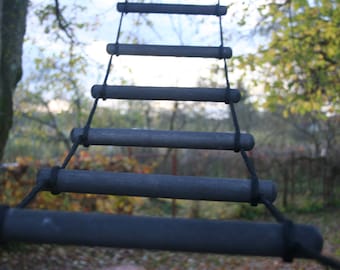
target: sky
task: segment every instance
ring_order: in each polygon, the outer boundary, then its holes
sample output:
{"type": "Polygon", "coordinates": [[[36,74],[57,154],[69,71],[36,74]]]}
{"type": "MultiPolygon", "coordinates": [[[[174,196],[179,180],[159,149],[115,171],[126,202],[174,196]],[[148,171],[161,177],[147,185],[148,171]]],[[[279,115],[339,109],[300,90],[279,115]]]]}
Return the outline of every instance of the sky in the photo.
{"type": "MultiPolygon", "coordinates": [[[[210,69],[213,64],[223,65],[223,61],[214,59],[161,57],[125,56],[121,56],[113,58],[113,69],[109,78],[108,84],[119,84],[123,78],[128,84],[155,86],[174,86],[191,87],[196,86],[200,77],[209,75],[210,69]]],[[[132,24],[136,19],[137,14],[126,14],[123,19],[121,42],[126,41],[127,33],[133,33],[145,44],[220,46],[218,17],[214,16],[194,16],[149,14],[148,19],[153,23],[153,28],[142,26],[137,28],[132,24]],[[198,23],[204,17],[204,23],[198,23]]],[[[105,73],[105,68],[110,57],[106,52],[106,45],[115,41],[120,17],[120,13],[116,11],[116,0],[84,0],[80,3],[88,8],[77,15],[78,19],[89,22],[98,22],[95,31],[82,31],[77,33],[80,40],[86,44],[82,52],[89,60],[88,74],[84,77],[85,95],[90,96],[91,85],[102,83],[105,73]]],[[[254,51],[260,41],[250,38],[240,38],[241,33],[234,29],[239,29],[237,23],[242,15],[239,11],[247,1],[237,1],[228,10],[227,15],[222,20],[224,31],[224,35],[228,40],[224,45],[233,48],[233,55],[240,55],[254,51]]],[[[29,37],[34,39],[34,43],[29,41],[24,44],[24,76],[28,77],[33,68],[33,58],[38,55],[37,46],[46,47],[49,51],[60,50],[63,45],[54,43],[47,39],[42,29],[39,25],[33,13],[28,16],[27,31],[29,37]]],[[[214,0],[179,1],[167,0],[166,3],[175,3],[214,5],[218,2],[214,0]]],[[[253,28],[257,19],[255,15],[250,17],[243,29],[244,33],[253,28]]],[[[229,76],[232,86],[236,84],[240,72],[236,71],[229,76]]],[[[46,5],[47,0],[32,0],[32,6],[46,5]]],[[[64,5],[69,6],[78,1],[74,0],[59,0],[61,6],[64,5]]],[[[229,5],[231,1],[221,0],[221,5],[229,5]]]]}
{"type": "MultiPolygon", "coordinates": [[[[214,64],[222,64],[222,62],[215,59],[207,59],[195,58],[187,59],[183,58],[121,56],[114,59],[115,70],[121,76],[131,77],[127,70],[132,71],[134,83],[144,85],[171,85],[194,86],[197,82],[199,77],[208,75],[210,67],[214,64]]],[[[154,25],[154,31],[147,27],[140,27],[137,34],[145,41],[142,43],[155,44],[216,46],[220,45],[218,18],[214,16],[204,16],[205,22],[197,27],[192,25],[201,20],[203,16],[193,16],[189,17],[178,15],[168,15],[150,14],[148,18],[154,25]],[[181,41],[177,32],[181,32],[181,41]]],[[[93,10],[102,10],[106,14],[105,21],[99,31],[97,31],[97,35],[93,36],[94,40],[90,42],[86,52],[92,58],[98,60],[102,63],[107,62],[108,57],[105,51],[106,44],[114,42],[120,14],[114,8],[110,8],[112,1],[103,1],[93,1],[94,6],[93,10]]],[[[240,14],[235,11],[241,7],[232,6],[226,16],[223,17],[224,37],[231,36],[234,31],[234,38],[228,42],[224,45],[232,47],[234,55],[239,55],[253,51],[256,45],[250,40],[241,40],[235,35],[239,35],[235,31],[240,14]]],[[[122,33],[133,31],[132,21],[136,18],[136,14],[128,14],[123,18],[122,33]]],[[[206,0],[196,1],[181,1],[187,4],[202,4],[215,5],[216,1],[206,0]]],[[[228,1],[221,1],[221,5],[228,5],[228,1]]],[[[180,1],[172,1],[168,0],[167,3],[176,3],[180,1]]]]}

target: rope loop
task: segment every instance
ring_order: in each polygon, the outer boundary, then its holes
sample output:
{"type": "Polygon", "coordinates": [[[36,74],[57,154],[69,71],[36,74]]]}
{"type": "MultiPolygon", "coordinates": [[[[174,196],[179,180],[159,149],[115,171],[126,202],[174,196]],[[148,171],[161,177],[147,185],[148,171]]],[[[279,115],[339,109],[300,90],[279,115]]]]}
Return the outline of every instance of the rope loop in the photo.
{"type": "Polygon", "coordinates": [[[294,224],[291,220],[287,219],[286,219],[282,222],[283,228],[283,243],[284,247],[283,254],[282,258],[284,262],[293,262],[294,257],[296,252],[298,248],[298,245],[295,239],[295,228],[294,224]]]}
{"type": "Polygon", "coordinates": [[[99,95],[102,99],[104,102],[107,98],[106,84],[105,84],[103,85],[102,85],[99,95]]]}
{"type": "Polygon", "coordinates": [[[251,195],[250,202],[251,206],[257,206],[260,201],[261,195],[259,192],[259,182],[257,177],[255,176],[256,177],[252,177],[251,182],[251,195]]]}
{"type": "Polygon", "coordinates": [[[115,44],[115,54],[118,58],[119,54],[119,45],[118,40],[115,44]]]}
{"type": "Polygon", "coordinates": [[[217,4],[215,6],[215,14],[217,17],[221,17],[223,15],[219,12],[220,8],[220,0],[218,0],[217,4]]]}
{"type": "Polygon", "coordinates": [[[240,135],[241,135],[239,130],[236,130],[234,136],[234,152],[238,153],[239,152],[243,149],[241,149],[240,140],[240,135]]]}
{"type": "Polygon", "coordinates": [[[219,12],[220,4],[220,0],[218,0],[216,5],[215,6],[215,13],[217,17],[221,17],[223,15],[219,12]]]}
{"type": "Polygon", "coordinates": [[[250,198],[250,202],[252,206],[257,206],[258,203],[263,201],[262,196],[259,190],[259,182],[255,169],[254,165],[252,161],[248,156],[244,150],[241,150],[241,155],[243,159],[251,178],[251,183],[250,198]]]}
{"type": "Polygon", "coordinates": [[[225,59],[226,58],[224,52],[224,46],[222,43],[219,47],[219,59],[225,59]]]}
{"type": "Polygon", "coordinates": [[[84,127],[83,132],[83,134],[79,135],[78,139],[80,144],[81,144],[85,147],[89,147],[90,145],[88,141],[88,137],[89,129],[90,128],[84,127]]]}
{"type": "Polygon", "coordinates": [[[53,168],[52,166],[50,177],[48,183],[48,184],[51,189],[51,193],[54,195],[56,195],[60,193],[57,188],[57,185],[59,170],[62,168],[58,166],[54,166],[53,168]]]}
{"type": "Polygon", "coordinates": [[[125,0],[123,12],[121,13],[128,14],[127,8],[128,2],[128,0],[125,0]]]}
{"type": "Polygon", "coordinates": [[[224,103],[228,105],[229,104],[232,102],[229,89],[228,88],[227,86],[226,88],[225,95],[225,99],[224,103]]]}
{"type": "Polygon", "coordinates": [[[260,194],[259,202],[262,202],[266,207],[274,218],[275,218],[277,222],[282,224],[283,249],[283,251],[282,258],[284,262],[292,262],[294,258],[296,253],[299,249],[300,248],[301,250],[301,246],[297,241],[295,237],[295,226],[293,222],[285,217],[274,205],[262,196],[260,194]]]}

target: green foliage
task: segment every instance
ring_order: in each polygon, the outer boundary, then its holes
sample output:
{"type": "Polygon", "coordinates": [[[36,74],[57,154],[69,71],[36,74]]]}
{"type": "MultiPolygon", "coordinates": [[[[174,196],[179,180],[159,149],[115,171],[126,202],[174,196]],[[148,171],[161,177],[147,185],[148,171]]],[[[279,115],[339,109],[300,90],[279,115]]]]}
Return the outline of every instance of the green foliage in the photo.
{"type": "Polygon", "coordinates": [[[250,220],[258,220],[264,217],[268,213],[266,209],[263,205],[259,205],[255,207],[248,204],[240,204],[237,212],[235,215],[238,219],[239,218],[250,220]]]}
{"type": "Polygon", "coordinates": [[[290,212],[303,213],[307,213],[320,212],[324,211],[324,207],[321,201],[319,200],[312,199],[307,197],[306,196],[298,207],[291,207],[287,209],[290,212]]]}
{"type": "Polygon", "coordinates": [[[340,57],[340,41],[338,37],[340,33],[340,14],[339,1],[319,1],[288,1],[281,3],[274,1],[258,7],[259,12],[263,16],[257,28],[270,39],[268,44],[259,48],[256,53],[239,58],[239,68],[249,70],[255,70],[260,74],[256,78],[256,83],[261,83],[266,93],[265,107],[275,111],[279,105],[284,108],[283,112],[286,117],[291,114],[301,114],[312,113],[320,118],[340,112],[340,70],[338,65],[340,57]]]}
{"type": "Polygon", "coordinates": [[[59,6],[59,3],[56,2],[52,4],[42,5],[36,5],[32,7],[34,15],[36,16],[41,26],[43,25],[44,33],[49,35],[55,41],[60,41],[67,43],[79,43],[76,36],[75,32],[80,29],[87,28],[87,29],[91,28],[91,24],[87,22],[79,21],[78,15],[86,10],[86,6],[75,4],[64,6],[59,6]]]}
{"type": "MultiPolygon", "coordinates": [[[[21,82],[14,98],[14,127],[12,131],[11,138],[17,139],[7,146],[7,154],[12,156],[15,151],[21,156],[39,142],[55,142],[54,151],[61,141],[63,145],[62,151],[71,147],[71,143],[68,137],[70,128],[84,125],[86,115],[90,108],[88,98],[84,96],[82,80],[87,73],[88,61],[83,53],[84,44],[78,37],[81,30],[92,28],[95,24],[81,21],[79,14],[86,10],[84,6],[74,4],[66,6],[56,6],[57,2],[52,4],[43,4],[33,3],[30,7],[30,12],[28,18],[28,28],[34,27],[34,32],[28,30],[25,41],[32,52],[31,66],[26,72],[25,80],[21,82]],[[26,139],[19,142],[24,133],[26,139]]],[[[46,152],[52,149],[47,145],[46,152]]],[[[57,154],[53,152],[54,157],[57,154]]]]}

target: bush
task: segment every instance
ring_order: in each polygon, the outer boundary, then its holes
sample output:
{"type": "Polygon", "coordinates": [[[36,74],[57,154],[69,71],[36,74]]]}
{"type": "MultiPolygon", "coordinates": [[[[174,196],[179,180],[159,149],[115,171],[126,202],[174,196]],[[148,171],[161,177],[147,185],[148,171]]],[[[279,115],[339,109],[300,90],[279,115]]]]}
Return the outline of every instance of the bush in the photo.
{"type": "MultiPolygon", "coordinates": [[[[129,214],[133,214],[135,206],[143,202],[142,199],[134,197],[116,196],[89,194],[85,194],[65,193],[55,196],[48,192],[40,192],[30,206],[33,208],[78,211],[98,211],[112,213],[129,214]]],[[[16,163],[10,163],[11,166],[3,167],[0,189],[4,191],[0,193],[0,202],[12,206],[16,206],[32,188],[35,184],[35,176],[40,167],[52,167],[56,162],[35,162],[30,158],[25,158],[19,157],[16,163]]],[[[70,169],[80,169],[84,170],[97,169],[109,171],[148,173],[152,171],[153,167],[148,165],[142,164],[132,157],[127,157],[120,155],[110,157],[99,154],[91,155],[84,151],[80,151],[78,155],[72,158],[68,166],[70,169]]]]}

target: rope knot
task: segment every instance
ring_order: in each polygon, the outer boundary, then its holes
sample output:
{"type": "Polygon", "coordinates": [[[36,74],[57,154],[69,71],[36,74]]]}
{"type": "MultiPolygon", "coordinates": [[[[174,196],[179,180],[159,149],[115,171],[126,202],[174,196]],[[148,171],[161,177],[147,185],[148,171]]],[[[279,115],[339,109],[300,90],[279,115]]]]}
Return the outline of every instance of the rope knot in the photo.
{"type": "Polygon", "coordinates": [[[119,54],[119,45],[118,40],[115,44],[115,54],[118,58],[119,54]]]}
{"type": "Polygon", "coordinates": [[[298,247],[297,243],[295,239],[295,229],[294,224],[291,220],[287,219],[286,219],[282,222],[283,228],[283,243],[284,247],[282,259],[286,262],[292,262],[293,260],[298,247]]]}
{"type": "Polygon", "coordinates": [[[251,195],[250,202],[251,206],[257,206],[259,202],[261,199],[261,195],[259,191],[259,182],[257,176],[254,175],[251,179],[251,195]]]}
{"type": "Polygon", "coordinates": [[[56,195],[60,193],[57,188],[57,186],[58,176],[60,168],[59,166],[54,166],[53,168],[52,166],[50,177],[48,183],[50,190],[51,188],[51,193],[54,195],[56,195]]]}
{"type": "Polygon", "coordinates": [[[224,46],[222,43],[219,47],[219,59],[226,59],[224,51],[224,46]]]}
{"type": "Polygon", "coordinates": [[[240,138],[241,135],[239,130],[237,130],[234,135],[234,152],[238,153],[239,152],[241,151],[240,138]]]}
{"type": "Polygon", "coordinates": [[[79,143],[83,145],[85,147],[89,147],[90,145],[88,141],[88,129],[86,128],[84,128],[83,134],[79,135],[78,139],[79,143]]]}
{"type": "Polygon", "coordinates": [[[107,97],[106,84],[105,84],[103,85],[102,85],[99,95],[104,101],[108,98],[107,97]]]}
{"type": "Polygon", "coordinates": [[[220,9],[220,3],[217,3],[215,6],[215,15],[218,17],[222,16],[221,15],[219,11],[220,9]]]}

